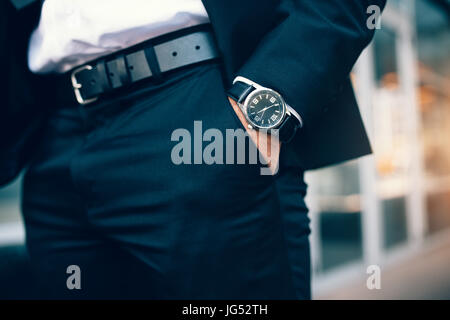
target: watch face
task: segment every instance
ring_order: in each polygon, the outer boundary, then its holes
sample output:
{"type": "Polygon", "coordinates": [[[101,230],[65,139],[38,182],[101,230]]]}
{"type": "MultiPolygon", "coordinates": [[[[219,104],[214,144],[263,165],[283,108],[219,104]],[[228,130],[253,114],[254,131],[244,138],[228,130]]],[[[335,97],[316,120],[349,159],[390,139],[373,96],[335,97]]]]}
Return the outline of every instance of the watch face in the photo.
{"type": "Polygon", "coordinates": [[[283,119],[285,112],[285,105],[283,100],[280,95],[272,90],[264,89],[255,91],[249,95],[246,109],[247,117],[251,124],[259,128],[268,129],[276,127],[283,119]]]}

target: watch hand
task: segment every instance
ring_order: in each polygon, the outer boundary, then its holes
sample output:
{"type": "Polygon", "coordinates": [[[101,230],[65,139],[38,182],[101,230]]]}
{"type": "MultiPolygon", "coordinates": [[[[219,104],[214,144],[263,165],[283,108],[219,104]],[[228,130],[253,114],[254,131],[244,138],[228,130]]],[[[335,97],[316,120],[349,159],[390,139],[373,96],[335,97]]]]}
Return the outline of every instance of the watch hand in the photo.
{"type": "Polygon", "coordinates": [[[262,114],[261,115],[261,119],[263,119],[266,109],[264,109],[262,114]]]}
{"type": "Polygon", "coordinates": [[[256,113],[260,113],[266,111],[266,110],[275,106],[278,106],[280,104],[274,104],[272,105],[267,107],[262,109],[263,110],[261,110],[256,113]]]}

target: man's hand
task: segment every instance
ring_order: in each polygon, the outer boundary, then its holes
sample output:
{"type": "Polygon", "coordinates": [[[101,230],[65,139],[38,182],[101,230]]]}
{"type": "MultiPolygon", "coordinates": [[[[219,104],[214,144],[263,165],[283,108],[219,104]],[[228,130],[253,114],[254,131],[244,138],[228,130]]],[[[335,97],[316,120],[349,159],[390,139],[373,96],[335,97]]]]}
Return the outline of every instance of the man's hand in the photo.
{"type": "Polygon", "coordinates": [[[278,139],[272,139],[271,135],[261,133],[257,130],[248,128],[248,123],[244,115],[239,107],[236,102],[232,99],[228,97],[231,105],[238,117],[241,122],[246,129],[250,137],[257,147],[259,151],[265,159],[273,174],[277,171],[278,165],[280,150],[281,145],[278,139]],[[273,148],[274,154],[271,153],[273,148]],[[272,143],[277,145],[273,145],[272,149],[272,143]]]}

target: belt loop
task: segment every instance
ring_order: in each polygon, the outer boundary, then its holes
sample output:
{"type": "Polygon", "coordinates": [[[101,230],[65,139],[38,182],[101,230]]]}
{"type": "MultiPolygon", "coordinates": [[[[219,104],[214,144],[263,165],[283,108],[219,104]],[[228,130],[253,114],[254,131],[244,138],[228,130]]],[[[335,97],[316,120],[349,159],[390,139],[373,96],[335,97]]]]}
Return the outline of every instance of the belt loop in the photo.
{"type": "Polygon", "coordinates": [[[151,70],[153,79],[157,82],[161,82],[162,78],[162,76],[159,64],[156,55],[154,48],[154,46],[150,46],[144,50],[147,61],[151,70]]]}

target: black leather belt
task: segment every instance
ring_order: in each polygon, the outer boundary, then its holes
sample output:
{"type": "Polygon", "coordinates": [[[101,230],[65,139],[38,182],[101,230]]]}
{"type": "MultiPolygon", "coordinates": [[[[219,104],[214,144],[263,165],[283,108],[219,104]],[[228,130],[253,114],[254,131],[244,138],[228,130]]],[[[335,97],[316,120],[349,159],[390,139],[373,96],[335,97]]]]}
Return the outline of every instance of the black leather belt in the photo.
{"type": "Polygon", "coordinates": [[[219,54],[211,32],[202,30],[184,34],[168,40],[166,35],[163,42],[151,40],[141,44],[96,60],[78,67],[63,75],[63,79],[55,79],[56,93],[57,103],[86,105],[96,101],[100,98],[124,88],[131,88],[133,84],[144,80],[153,79],[157,81],[162,79],[164,73],[198,63],[218,58],[219,54]]]}

